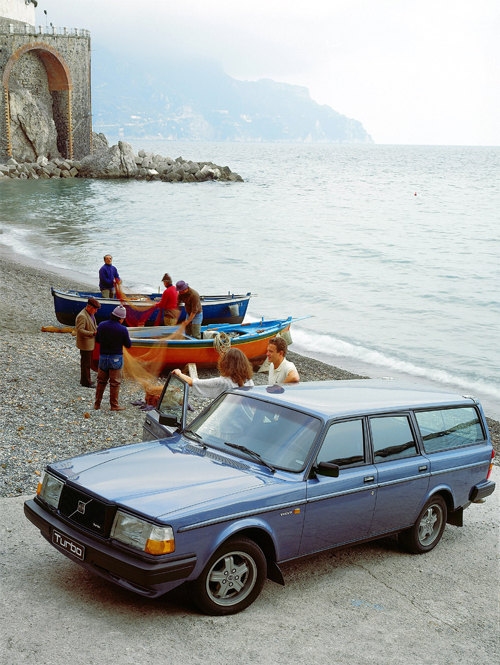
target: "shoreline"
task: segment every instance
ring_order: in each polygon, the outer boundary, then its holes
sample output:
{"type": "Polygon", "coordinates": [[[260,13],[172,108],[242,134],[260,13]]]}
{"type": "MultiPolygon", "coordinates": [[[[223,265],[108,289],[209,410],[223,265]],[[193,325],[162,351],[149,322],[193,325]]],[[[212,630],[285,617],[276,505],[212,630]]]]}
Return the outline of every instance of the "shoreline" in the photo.
{"type": "MultiPolygon", "coordinates": [[[[346,372],[372,378],[385,378],[406,381],[449,391],[454,393],[472,395],[480,401],[484,411],[490,418],[500,421],[500,404],[496,398],[487,392],[483,392],[480,388],[466,387],[452,381],[431,378],[423,372],[417,373],[411,373],[399,368],[373,363],[354,357],[337,355],[303,345],[297,340],[298,334],[292,334],[294,341],[293,351],[300,355],[332,367],[341,367],[346,372]]],[[[3,257],[8,261],[35,268],[45,273],[53,273],[58,281],[49,285],[54,286],[60,286],[60,277],[69,280],[69,285],[61,287],[89,291],[98,291],[97,274],[94,280],[85,273],[61,267],[13,250],[9,246],[2,244],[2,236],[0,233],[0,261],[3,257]]],[[[125,292],[136,293],[140,291],[146,292],[137,285],[126,287],[125,292]]],[[[251,317],[261,318],[254,313],[251,317]]]]}
{"type": "MultiPolygon", "coordinates": [[[[0,305],[0,387],[3,421],[0,433],[0,496],[6,497],[34,493],[44,467],[48,462],[110,447],[142,440],[144,413],[129,403],[144,398],[144,388],[124,379],[120,393],[120,402],[128,408],[122,412],[108,411],[108,388],[105,393],[101,410],[93,410],[94,391],[79,385],[79,354],[72,334],[41,333],[41,325],[60,325],[55,316],[50,286],[58,284],[61,288],[86,289],[90,286],[82,274],[49,266],[40,261],[16,254],[0,243],[0,279],[2,294],[0,305]]],[[[360,375],[313,358],[290,351],[290,356],[296,364],[303,381],[362,378],[360,375]]],[[[500,422],[487,419],[499,463],[500,459],[500,422]]],[[[210,401],[190,397],[190,402],[197,412],[210,401]]],[[[266,383],[267,374],[256,374],[254,379],[257,384],[266,383]]],[[[200,370],[199,375],[203,378],[217,374],[215,370],[200,370]]]]}

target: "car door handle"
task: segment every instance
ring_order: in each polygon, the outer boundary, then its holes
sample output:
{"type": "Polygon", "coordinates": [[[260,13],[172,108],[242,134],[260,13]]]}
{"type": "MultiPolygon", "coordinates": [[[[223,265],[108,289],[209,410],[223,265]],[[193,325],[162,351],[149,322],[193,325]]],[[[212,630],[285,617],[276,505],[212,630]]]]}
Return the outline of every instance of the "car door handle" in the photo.
{"type": "Polygon", "coordinates": [[[374,476],[368,476],[364,478],[364,483],[374,482],[374,476]]]}
{"type": "Polygon", "coordinates": [[[420,472],[428,471],[426,470],[428,469],[427,465],[423,465],[418,468],[419,473],[420,472]]]}

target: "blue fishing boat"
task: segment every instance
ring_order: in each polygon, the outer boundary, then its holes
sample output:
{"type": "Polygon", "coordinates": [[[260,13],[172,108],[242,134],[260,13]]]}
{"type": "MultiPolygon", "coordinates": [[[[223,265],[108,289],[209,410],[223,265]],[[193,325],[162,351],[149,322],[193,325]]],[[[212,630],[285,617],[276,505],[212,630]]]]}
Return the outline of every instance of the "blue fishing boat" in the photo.
{"type": "MultiPolygon", "coordinates": [[[[94,298],[98,300],[101,306],[96,315],[97,322],[108,320],[113,309],[119,304],[123,304],[127,310],[127,325],[132,326],[137,325],[139,318],[145,326],[153,326],[160,318],[162,322],[161,313],[157,306],[161,299],[161,294],[127,294],[125,301],[103,298],[100,292],[85,292],[69,290],[59,290],[52,287],[51,292],[54,299],[55,314],[58,321],[67,326],[74,326],[77,314],[86,306],[88,298],[94,298]]],[[[251,294],[241,295],[228,294],[227,295],[215,296],[200,296],[203,310],[203,325],[220,324],[237,324],[242,323],[246,313],[251,294]]],[[[180,322],[186,318],[185,308],[181,307],[180,322]]]]}

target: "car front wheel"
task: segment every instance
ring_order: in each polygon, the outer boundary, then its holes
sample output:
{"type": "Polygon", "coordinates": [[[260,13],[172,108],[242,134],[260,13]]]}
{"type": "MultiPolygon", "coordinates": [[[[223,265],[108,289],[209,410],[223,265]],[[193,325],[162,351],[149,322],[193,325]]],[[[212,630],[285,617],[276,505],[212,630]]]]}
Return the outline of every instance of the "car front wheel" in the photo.
{"type": "Polygon", "coordinates": [[[399,534],[399,540],[404,547],[412,553],[421,554],[431,551],[439,542],[445,529],[447,516],[447,507],[443,498],[439,494],[429,500],[425,505],[415,523],[412,527],[404,531],[399,534]]]}
{"type": "Polygon", "coordinates": [[[251,540],[244,538],[230,540],[223,544],[213,555],[200,576],[194,583],[195,602],[202,611],[211,615],[223,615],[234,614],[241,611],[253,603],[261,591],[267,576],[267,565],[265,557],[261,549],[251,540]]]}

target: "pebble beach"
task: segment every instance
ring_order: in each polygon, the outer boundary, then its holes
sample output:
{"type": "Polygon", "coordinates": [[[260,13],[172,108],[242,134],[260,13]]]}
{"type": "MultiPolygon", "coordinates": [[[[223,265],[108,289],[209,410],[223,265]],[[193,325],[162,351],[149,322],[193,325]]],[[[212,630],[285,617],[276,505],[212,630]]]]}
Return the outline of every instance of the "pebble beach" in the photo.
{"type": "MultiPolygon", "coordinates": [[[[61,326],[55,316],[50,286],[82,290],[95,289],[77,281],[70,276],[48,270],[44,266],[12,254],[5,248],[0,248],[0,414],[0,496],[9,497],[34,493],[44,467],[52,461],[141,440],[145,413],[130,403],[144,398],[144,389],[130,380],[124,380],[120,392],[120,403],[128,408],[122,412],[109,412],[109,392],[107,387],[100,411],[93,410],[95,390],[79,385],[80,357],[72,334],[40,332],[42,326],[61,326]]],[[[289,351],[288,357],[296,364],[302,381],[366,378],[289,351]]],[[[498,461],[500,457],[500,422],[487,418],[498,461]]],[[[209,400],[190,397],[190,403],[194,409],[193,416],[208,404],[209,400]]],[[[254,374],[255,384],[267,383],[267,373],[254,374]]],[[[216,375],[216,370],[199,370],[200,379],[216,375]]]]}

